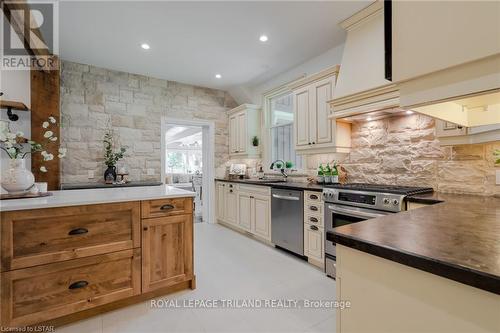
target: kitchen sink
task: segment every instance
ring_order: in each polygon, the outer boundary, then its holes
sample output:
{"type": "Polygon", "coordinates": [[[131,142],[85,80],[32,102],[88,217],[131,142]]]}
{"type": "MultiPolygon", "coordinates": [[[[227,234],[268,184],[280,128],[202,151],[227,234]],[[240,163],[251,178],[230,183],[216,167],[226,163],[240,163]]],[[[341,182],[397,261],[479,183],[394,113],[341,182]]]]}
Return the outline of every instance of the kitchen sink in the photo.
{"type": "Polygon", "coordinates": [[[258,183],[285,183],[286,181],[287,180],[273,179],[246,179],[243,181],[247,182],[258,183]]]}

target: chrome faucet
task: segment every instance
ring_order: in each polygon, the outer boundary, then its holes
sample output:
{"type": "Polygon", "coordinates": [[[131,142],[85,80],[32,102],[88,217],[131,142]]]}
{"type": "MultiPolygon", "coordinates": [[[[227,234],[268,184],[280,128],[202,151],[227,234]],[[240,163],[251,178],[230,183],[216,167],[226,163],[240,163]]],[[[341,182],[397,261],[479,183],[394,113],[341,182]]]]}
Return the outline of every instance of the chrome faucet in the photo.
{"type": "Polygon", "coordinates": [[[278,162],[281,162],[282,164],[282,168],[280,170],[281,173],[285,179],[286,181],[287,176],[288,176],[286,172],[285,173],[285,168],[286,164],[283,160],[279,159],[271,163],[270,168],[272,170],[274,169],[274,165],[278,162]]]}

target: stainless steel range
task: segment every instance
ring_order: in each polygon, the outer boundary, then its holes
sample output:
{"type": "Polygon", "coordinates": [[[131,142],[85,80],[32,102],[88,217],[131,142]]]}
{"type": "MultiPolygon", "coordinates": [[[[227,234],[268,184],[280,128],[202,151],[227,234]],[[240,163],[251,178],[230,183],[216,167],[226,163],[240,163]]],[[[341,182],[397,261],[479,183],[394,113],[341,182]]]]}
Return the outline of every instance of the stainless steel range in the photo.
{"type": "Polygon", "coordinates": [[[333,229],[340,226],[358,222],[391,214],[406,210],[406,206],[405,197],[410,195],[433,192],[433,188],[364,184],[353,183],[351,184],[339,184],[331,185],[323,189],[323,199],[325,203],[324,211],[325,213],[325,268],[328,276],[335,278],[336,256],[335,244],[333,241],[333,229]]]}

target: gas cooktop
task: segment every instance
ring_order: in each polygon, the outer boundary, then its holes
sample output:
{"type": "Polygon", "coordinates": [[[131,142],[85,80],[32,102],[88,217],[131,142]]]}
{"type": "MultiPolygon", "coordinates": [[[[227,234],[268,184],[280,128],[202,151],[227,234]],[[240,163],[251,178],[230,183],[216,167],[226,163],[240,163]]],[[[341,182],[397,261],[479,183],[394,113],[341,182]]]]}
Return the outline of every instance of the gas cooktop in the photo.
{"type": "Polygon", "coordinates": [[[349,183],[347,184],[335,184],[325,185],[326,188],[331,188],[349,190],[358,191],[373,192],[386,193],[399,194],[407,196],[412,195],[426,193],[432,193],[434,188],[426,187],[414,187],[408,186],[386,185],[373,184],[357,183],[349,183]]]}

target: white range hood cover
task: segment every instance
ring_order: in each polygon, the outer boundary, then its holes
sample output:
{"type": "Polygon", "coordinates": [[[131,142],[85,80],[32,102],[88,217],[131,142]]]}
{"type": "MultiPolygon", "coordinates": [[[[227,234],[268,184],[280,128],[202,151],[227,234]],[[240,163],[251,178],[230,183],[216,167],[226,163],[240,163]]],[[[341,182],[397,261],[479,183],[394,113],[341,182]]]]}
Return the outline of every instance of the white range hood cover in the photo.
{"type": "Polygon", "coordinates": [[[440,119],[467,127],[500,124],[500,53],[493,56],[433,73],[400,83],[401,103],[402,107],[440,119]]]}
{"type": "Polygon", "coordinates": [[[344,48],[340,70],[335,89],[334,97],[330,103],[333,111],[331,118],[341,119],[359,114],[395,108],[399,107],[399,94],[398,87],[390,81],[385,79],[384,40],[384,10],[382,1],[376,1],[369,6],[342,22],[341,26],[348,32],[344,48]]]}

